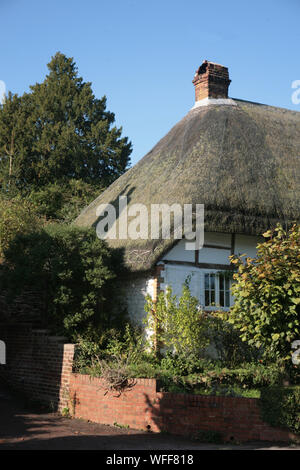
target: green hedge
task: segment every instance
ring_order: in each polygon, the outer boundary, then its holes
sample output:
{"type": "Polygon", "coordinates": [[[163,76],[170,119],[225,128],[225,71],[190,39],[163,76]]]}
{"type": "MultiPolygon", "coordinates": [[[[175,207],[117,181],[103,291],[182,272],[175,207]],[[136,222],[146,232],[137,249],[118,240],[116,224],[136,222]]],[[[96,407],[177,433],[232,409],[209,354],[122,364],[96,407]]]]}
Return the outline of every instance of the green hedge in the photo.
{"type": "Polygon", "coordinates": [[[26,292],[29,290],[34,293],[40,304],[40,313],[39,320],[42,326],[50,329],[52,333],[66,336],[74,342],[79,335],[87,337],[97,338],[107,329],[118,326],[122,319],[122,306],[119,299],[115,284],[117,277],[123,268],[121,253],[115,250],[111,250],[103,240],[98,239],[93,228],[81,228],[56,224],[50,224],[42,229],[31,233],[18,234],[11,242],[9,246],[5,251],[5,259],[0,268],[0,290],[6,293],[6,302],[10,305],[17,301],[18,296],[22,296],[26,299],[26,292]]]}
{"type": "Polygon", "coordinates": [[[287,387],[282,387],[276,386],[264,388],[261,392],[261,397],[260,402],[263,420],[273,426],[286,427],[293,432],[300,435],[300,386],[299,386],[287,387]]]}

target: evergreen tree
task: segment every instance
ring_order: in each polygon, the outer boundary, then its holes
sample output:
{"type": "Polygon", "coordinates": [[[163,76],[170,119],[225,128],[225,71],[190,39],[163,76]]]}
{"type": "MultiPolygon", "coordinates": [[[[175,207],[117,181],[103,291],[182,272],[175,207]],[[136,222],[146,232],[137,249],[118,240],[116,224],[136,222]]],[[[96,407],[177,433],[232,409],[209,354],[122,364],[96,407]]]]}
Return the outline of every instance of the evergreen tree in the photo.
{"type": "Polygon", "coordinates": [[[78,76],[77,68],[72,58],[68,58],[61,53],[57,53],[48,65],[49,72],[43,83],[31,86],[31,92],[20,97],[9,93],[4,104],[0,107],[0,185],[6,191],[14,186],[17,190],[31,192],[55,183],[64,184],[71,180],[80,180],[86,183],[103,187],[108,185],[126,170],[130,162],[131,144],[126,137],[122,137],[122,128],[113,127],[115,117],[113,113],[106,110],[106,96],[99,99],[95,98],[90,84],[78,76]]]}
{"type": "Polygon", "coordinates": [[[32,109],[32,104],[26,94],[21,98],[9,92],[4,105],[0,106],[0,187],[5,190],[6,195],[14,196],[18,185],[20,187],[21,167],[20,163],[23,155],[28,153],[34,139],[34,126],[31,121],[32,109]]]}

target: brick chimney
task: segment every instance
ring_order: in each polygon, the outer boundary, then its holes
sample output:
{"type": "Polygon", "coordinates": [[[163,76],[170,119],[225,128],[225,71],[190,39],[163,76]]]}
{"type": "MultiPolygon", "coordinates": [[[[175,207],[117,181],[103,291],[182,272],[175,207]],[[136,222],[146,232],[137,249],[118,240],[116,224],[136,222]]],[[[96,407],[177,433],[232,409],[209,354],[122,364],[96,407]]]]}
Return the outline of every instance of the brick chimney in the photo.
{"type": "Polygon", "coordinates": [[[207,98],[220,99],[218,98],[227,99],[228,97],[228,89],[230,82],[228,68],[218,64],[205,60],[196,72],[194,76],[193,83],[195,87],[195,98],[196,102],[207,98]]]}

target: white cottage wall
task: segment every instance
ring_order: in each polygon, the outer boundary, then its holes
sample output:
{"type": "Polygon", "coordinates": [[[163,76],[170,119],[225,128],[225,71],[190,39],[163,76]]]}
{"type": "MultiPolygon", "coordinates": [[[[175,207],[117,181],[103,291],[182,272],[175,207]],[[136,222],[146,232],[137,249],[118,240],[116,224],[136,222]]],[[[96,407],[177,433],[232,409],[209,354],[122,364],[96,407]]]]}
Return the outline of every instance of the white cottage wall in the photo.
{"type": "Polygon", "coordinates": [[[123,284],[124,291],[126,292],[126,302],[128,314],[130,319],[132,323],[138,326],[143,326],[143,319],[147,315],[144,309],[146,300],[146,295],[149,294],[153,299],[156,281],[154,278],[150,277],[143,276],[132,280],[125,281],[123,284]]]}
{"type": "MultiPolygon", "coordinates": [[[[160,274],[162,281],[158,287],[164,291],[167,285],[171,286],[174,294],[180,296],[184,282],[190,275],[190,285],[191,293],[198,298],[201,305],[205,304],[204,282],[205,274],[210,273],[216,273],[222,270],[222,266],[228,269],[230,262],[229,257],[233,251],[236,255],[246,254],[251,257],[256,256],[256,247],[258,242],[262,241],[262,237],[236,234],[234,238],[234,245],[232,245],[232,239],[231,234],[206,232],[203,247],[199,252],[198,262],[199,266],[195,266],[195,252],[190,250],[185,250],[185,240],[180,240],[162,259],[158,264],[164,265],[164,269],[160,274]]],[[[131,321],[135,324],[142,326],[146,314],[144,309],[146,295],[150,294],[153,299],[156,295],[156,278],[153,276],[145,276],[123,282],[123,286],[126,293],[126,298],[127,308],[131,321]]],[[[232,306],[233,300],[232,295],[230,298],[230,303],[232,306]]]]}
{"type": "MultiPolygon", "coordinates": [[[[179,296],[182,290],[182,285],[188,277],[192,275],[190,285],[191,293],[199,299],[199,303],[203,306],[205,305],[205,290],[204,286],[205,282],[205,274],[212,273],[217,273],[230,267],[230,255],[234,253],[238,255],[245,254],[251,257],[256,256],[256,246],[262,239],[261,237],[236,234],[233,238],[231,234],[211,232],[206,232],[204,238],[204,246],[199,250],[197,262],[198,266],[195,263],[195,253],[185,249],[185,240],[181,240],[163,257],[162,262],[166,262],[165,269],[165,283],[160,287],[164,290],[167,285],[172,286],[173,293],[179,296]]],[[[233,299],[230,295],[230,305],[233,305],[233,299]]]]}
{"type": "Polygon", "coordinates": [[[263,242],[265,238],[256,236],[241,235],[237,234],[235,238],[235,244],[234,253],[237,255],[247,254],[247,256],[251,257],[255,257],[257,252],[256,248],[257,244],[263,242]]]}

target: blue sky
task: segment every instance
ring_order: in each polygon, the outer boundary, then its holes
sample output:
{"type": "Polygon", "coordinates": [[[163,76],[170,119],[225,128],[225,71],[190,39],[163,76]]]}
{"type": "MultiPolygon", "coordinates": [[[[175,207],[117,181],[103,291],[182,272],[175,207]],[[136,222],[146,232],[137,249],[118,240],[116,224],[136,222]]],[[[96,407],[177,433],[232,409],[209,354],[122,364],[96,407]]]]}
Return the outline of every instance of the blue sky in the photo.
{"type": "Polygon", "coordinates": [[[0,0],[1,27],[0,32],[0,80],[4,81],[7,89],[19,94],[29,90],[29,85],[43,81],[47,71],[46,65],[57,51],[73,57],[84,80],[91,81],[94,93],[99,98],[105,94],[108,100],[107,108],[115,113],[117,125],[123,127],[123,132],[133,143],[132,164],[136,162],[154,146],[178,120],[182,118],[194,104],[194,88],[191,82],[195,71],[205,58],[228,66],[232,81],[229,92],[229,96],[268,104],[300,111],[300,106],[292,103],[292,82],[300,79],[300,0],[255,0],[249,1],[225,0],[214,0],[210,2],[199,0],[116,0],[112,1],[94,0],[53,0],[46,2],[39,0],[0,0]]]}

